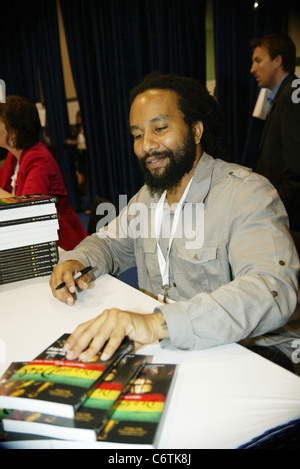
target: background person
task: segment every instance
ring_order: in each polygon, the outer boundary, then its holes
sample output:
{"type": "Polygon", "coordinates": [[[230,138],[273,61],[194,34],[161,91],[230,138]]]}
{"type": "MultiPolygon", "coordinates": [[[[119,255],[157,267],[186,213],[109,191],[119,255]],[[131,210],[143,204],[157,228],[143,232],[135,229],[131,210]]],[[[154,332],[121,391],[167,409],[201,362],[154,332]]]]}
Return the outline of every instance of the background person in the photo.
{"type": "Polygon", "coordinates": [[[0,146],[8,151],[4,166],[0,170],[0,197],[4,197],[38,194],[50,195],[58,197],[57,208],[59,216],[59,236],[58,245],[65,250],[73,249],[82,240],[88,236],[75,212],[70,205],[60,169],[55,159],[43,143],[39,141],[41,127],[38,112],[36,106],[25,98],[16,96],[7,96],[6,103],[0,103],[0,146]]]}
{"type": "Polygon", "coordinates": [[[292,96],[295,91],[293,84],[297,78],[295,74],[296,54],[296,46],[288,36],[281,34],[274,34],[251,41],[253,51],[251,72],[254,76],[259,87],[271,89],[271,93],[268,99],[271,107],[265,123],[259,147],[256,164],[256,171],[268,178],[278,191],[288,213],[291,230],[299,253],[300,251],[300,103],[295,101],[292,96]]]}

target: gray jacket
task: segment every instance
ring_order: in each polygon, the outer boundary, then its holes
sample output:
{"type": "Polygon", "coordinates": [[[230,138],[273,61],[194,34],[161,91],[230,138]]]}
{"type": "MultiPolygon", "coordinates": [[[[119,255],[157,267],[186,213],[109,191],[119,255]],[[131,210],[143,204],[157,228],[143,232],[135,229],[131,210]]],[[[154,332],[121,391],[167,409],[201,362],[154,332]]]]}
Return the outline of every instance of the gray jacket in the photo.
{"type": "MultiPolygon", "coordinates": [[[[204,153],[197,166],[185,203],[194,208],[201,204],[204,209],[204,222],[198,227],[202,232],[201,242],[186,244],[192,240],[185,230],[174,238],[170,253],[170,297],[176,302],[172,304],[162,304],[160,309],[166,318],[171,340],[161,342],[162,346],[170,346],[187,349],[203,349],[226,343],[240,342],[248,338],[248,343],[279,344],[284,352],[291,356],[293,338],[300,337],[295,328],[298,318],[293,315],[297,302],[299,260],[288,229],[288,221],[285,209],[274,187],[263,177],[244,167],[215,159],[204,153]]],[[[135,265],[137,266],[139,285],[141,290],[155,296],[161,292],[162,281],[157,258],[157,243],[153,233],[153,211],[159,198],[151,195],[145,185],[131,200],[128,205],[108,227],[82,241],[74,251],[66,252],[62,260],[78,260],[84,265],[97,266],[97,275],[108,273],[116,275],[135,265]],[[140,222],[147,219],[147,230],[136,229],[140,222]],[[136,207],[141,207],[142,217],[138,217],[136,207]],[[151,236],[145,235],[146,230],[151,236]]]]}

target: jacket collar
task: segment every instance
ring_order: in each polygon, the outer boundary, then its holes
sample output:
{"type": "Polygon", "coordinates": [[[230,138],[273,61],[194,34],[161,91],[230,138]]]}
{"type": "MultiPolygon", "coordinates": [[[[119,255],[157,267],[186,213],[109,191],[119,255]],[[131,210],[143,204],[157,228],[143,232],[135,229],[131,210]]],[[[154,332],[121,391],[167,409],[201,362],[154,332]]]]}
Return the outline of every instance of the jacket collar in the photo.
{"type": "Polygon", "coordinates": [[[186,198],[186,202],[195,203],[205,202],[204,201],[210,189],[211,185],[212,177],[215,165],[215,159],[206,153],[204,151],[201,157],[195,170],[192,183],[189,191],[186,198]]]}

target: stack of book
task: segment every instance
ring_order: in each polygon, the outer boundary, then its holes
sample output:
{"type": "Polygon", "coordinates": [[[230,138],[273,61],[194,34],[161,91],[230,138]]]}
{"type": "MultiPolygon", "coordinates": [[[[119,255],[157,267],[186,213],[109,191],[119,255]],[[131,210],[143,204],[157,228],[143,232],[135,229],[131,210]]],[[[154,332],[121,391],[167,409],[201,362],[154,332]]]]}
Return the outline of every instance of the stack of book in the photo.
{"type": "Polygon", "coordinates": [[[3,284],[44,275],[49,275],[52,271],[54,266],[58,261],[58,248],[57,244],[59,227],[58,220],[58,215],[56,207],[56,198],[39,194],[38,195],[20,196],[0,199],[0,285],[3,284]]]}
{"type": "Polygon", "coordinates": [[[131,354],[132,342],[126,338],[112,358],[104,362],[100,360],[101,351],[89,362],[71,361],[66,359],[63,347],[69,334],[64,334],[34,360],[28,363],[13,363],[0,380],[0,416],[2,427],[0,434],[0,447],[9,447],[9,441],[19,440],[21,448],[27,434],[27,440],[46,439],[59,439],[77,441],[103,442],[100,446],[107,444],[136,445],[140,447],[154,447],[158,440],[168,397],[175,380],[177,365],[161,364],[152,364],[150,356],[131,354]]]}

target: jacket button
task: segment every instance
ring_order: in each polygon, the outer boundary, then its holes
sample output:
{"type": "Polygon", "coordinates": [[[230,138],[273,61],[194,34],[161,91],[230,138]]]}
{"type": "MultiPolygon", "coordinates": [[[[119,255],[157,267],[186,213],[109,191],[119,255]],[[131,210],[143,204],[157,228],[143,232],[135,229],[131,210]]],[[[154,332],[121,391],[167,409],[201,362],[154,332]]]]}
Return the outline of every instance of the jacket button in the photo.
{"type": "Polygon", "coordinates": [[[194,256],[195,259],[198,259],[198,255],[196,253],[194,256]]]}
{"type": "Polygon", "coordinates": [[[273,291],[271,292],[273,296],[273,297],[277,297],[278,294],[277,291],[273,291]]]}
{"type": "Polygon", "coordinates": [[[284,264],[285,266],[285,263],[282,259],[281,261],[280,259],[279,264],[283,266],[284,264]]]}

